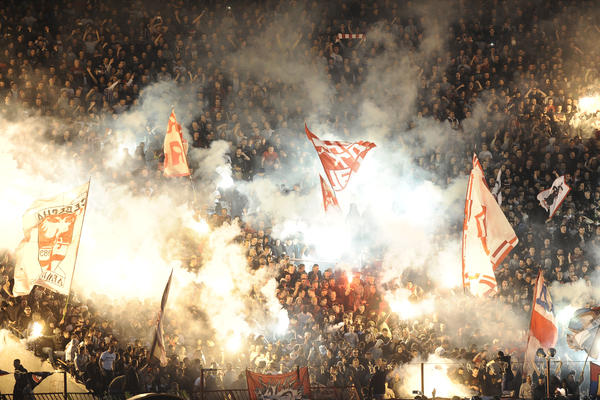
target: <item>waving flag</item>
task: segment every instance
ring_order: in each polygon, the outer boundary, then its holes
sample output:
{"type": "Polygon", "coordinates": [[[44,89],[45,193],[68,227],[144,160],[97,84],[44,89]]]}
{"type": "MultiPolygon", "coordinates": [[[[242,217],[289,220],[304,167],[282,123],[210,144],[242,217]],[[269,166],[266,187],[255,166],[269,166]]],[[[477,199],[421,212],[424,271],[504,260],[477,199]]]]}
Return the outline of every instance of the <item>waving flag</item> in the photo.
{"type": "Polygon", "coordinates": [[[334,208],[339,209],[339,205],[335,194],[327,182],[323,178],[321,175],[319,175],[323,198],[323,203],[325,212],[327,212],[329,208],[334,208]]]}
{"type": "Polygon", "coordinates": [[[31,389],[33,389],[41,383],[44,379],[53,374],[53,372],[30,372],[29,371],[28,376],[30,380],[31,389]]]}
{"type": "Polygon", "coordinates": [[[539,199],[540,204],[545,210],[549,212],[549,218],[552,218],[555,213],[562,203],[570,191],[571,189],[565,182],[564,176],[560,176],[553,181],[552,187],[541,192],[537,196],[538,201],[539,199]]]}
{"type": "Polygon", "coordinates": [[[600,373],[600,365],[590,362],[590,385],[589,394],[592,399],[596,398],[600,396],[600,389],[599,385],[600,373]]]}
{"type": "Polygon", "coordinates": [[[492,295],[497,291],[497,285],[494,270],[517,244],[518,240],[514,231],[487,186],[481,166],[476,156],[473,156],[473,168],[470,175],[467,192],[464,215],[462,250],[462,260],[463,286],[476,296],[492,295]]]}
{"type": "Polygon", "coordinates": [[[583,350],[593,358],[598,359],[600,355],[600,335],[598,335],[600,327],[600,307],[589,307],[576,310],[569,322],[567,336],[567,344],[572,348],[576,350],[583,350]]]}
{"type": "Polygon", "coordinates": [[[89,182],[78,188],[51,198],[36,200],[26,212],[23,218],[24,237],[16,251],[16,263],[15,267],[13,295],[17,296],[29,294],[35,284],[63,294],[69,294],[87,203],[89,182]]]}
{"type": "Polygon", "coordinates": [[[171,283],[173,271],[172,270],[164,290],[161,301],[161,306],[157,320],[156,328],[154,338],[149,355],[149,361],[153,358],[157,359],[162,366],[166,366],[168,361],[167,359],[166,352],[163,327],[163,322],[164,314],[169,293],[171,283]]]}
{"type": "Polygon", "coordinates": [[[171,177],[189,176],[190,172],[187,160],[187,142],[183,138],[181,125],[177,123],[174,111],[172,111],[169,119],[167,131],[164,142],[164,153],[165,157],[164,162],[164,176],[171,177]]]}
{"type": "Polygon", "coordinates": [[[370,150],[377,146],[373,143],[365,141],[352,142],[330,141],[322,141],[308,129],[307,125],[305,124],[306,135],[314,146],[317,152],[331,186],[336,191],[341,191],[346,187],[352,173],[357,172],[363,159],[370,150]]]}
{"type": "Polygon", "coordinates": [[[558,329],[555,321],[554,308],[548,287],[545,283],[541,270],[536,282],[531,317],[530,327],[525,359],[525,371],[531,370],[531,364],[535,359],[535,355],[538,348],[548,349],[556,345],[558,334],[558,329]]]}
{"type": "Polygon", "coordinates": [[[311,394],[308,367],[302,367],[293,372],[275,375],[255,373],[247,370],[246,372],[249,400],[275,399],[294,399],[298,400],[307,399],[312,399],[311,394]]]}

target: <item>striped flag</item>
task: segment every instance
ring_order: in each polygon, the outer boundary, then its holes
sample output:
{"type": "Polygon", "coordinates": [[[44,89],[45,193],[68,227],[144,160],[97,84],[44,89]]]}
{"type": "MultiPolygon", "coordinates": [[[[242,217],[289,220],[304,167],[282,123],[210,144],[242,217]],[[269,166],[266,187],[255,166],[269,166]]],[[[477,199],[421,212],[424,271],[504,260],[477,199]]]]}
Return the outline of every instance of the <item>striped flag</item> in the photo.
{"type": "Polygon", "coordinates": [[[363,159],[370,150],[376,146],[375,144],[367,141],[347,142],[322,140],[312,133],[305,123],[305,131],[308,138],[315,148],[333,190],[338,191],[345,189],[353,172],[357,172],[363,159]]]}
{"type": "Polygon", "coordinates": [[[329,208],[334,208],[339,210],[339,206],[338,201],[335,194],[327,182],[323,178],[321,175],[319,175],[323,198],[323,204],[325,212],[327,212],[329,208]]]}
{"type": "Polygon", "coordinates": [[[469,290],[473,294],[477,296],[493,295],[497,290],[497,284],[494,272],[496,268],[508,254],[519,242],[513,229],[487,186],[482,168],[475,154],[473,160],[473,166],[470,176],[467,191],[464,214],[462,250],[462,272],[464,288],[469,290]]]}
{"type": "Polygon", "coordinates": [[[151,349],[149,355],[149,361],[154,358],[158,360],[162,366],[166,366],[168,361],[167,358],[166,351],[163,328],[163,319],[171,283],[172,279],[173,270],[172,270],[162,296],[160,310],[158,315],[155,333],[154,338],[151,349]]]}
{"type": "Polygon", "coordinates": [[[546,350],[556,345],[558,334],[558,329],[555,319],[553,302],[548,288],[544,280],[542,272],[540,271],[536,282],[531,317],[530,327],[528,341],[526,349],[524,371],[530,371],[532,362],[534,362],[537,349],[542,348],[546,350]]]}

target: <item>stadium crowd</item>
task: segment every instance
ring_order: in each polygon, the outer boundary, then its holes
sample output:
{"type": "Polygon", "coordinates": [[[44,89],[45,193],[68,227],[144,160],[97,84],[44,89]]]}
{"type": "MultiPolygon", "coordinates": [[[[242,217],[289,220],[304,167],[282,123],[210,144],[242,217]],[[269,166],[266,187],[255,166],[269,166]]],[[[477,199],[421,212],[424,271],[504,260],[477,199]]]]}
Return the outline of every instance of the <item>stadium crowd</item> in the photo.
{"type": "MultiPolygon", "coordinates": [[[[299,93],[298,83],[261,75],[231,61],[230,55],[242,52],[265,31],[267,53],[286,59],[309,57],[315,71],[325,68],[334,93],[328,122],[341,136],[354,137],[361,129],[355,110],[357,99],[378,96],[366,82],[372,61],[393,45],[369,39],[369,31],[391,35],[395,51],[411,58],[421,54],[435,24],[448,27],[437,35],[440,48],[412,65],[418,77],[416,103],[410,117],[393,126],[391,137],[399,150],[413,150],[415,168],[443,187],[469,173],[472,150],[476,149],[491,188],[501,168],[502,207],[519,237],[519,243],[497,272],[500,304],[494,309],[500,322],[504,313],[529,312],[536,274],[540,268],[548,281],[590,283],[599,266],[593,250],[600,244],[598,136],[594,132],[595,115],[582,113],[578,101],[598,79],[599,50],[586,44],[599,29],[593,22],[593,2],[469,1],[456,2],[456,18],[449,26],[442,15],[411,2],[370,1],[358,2],[333,1],[318,5],[323,14],[297,31],[278,31],[277,19],[304,16],[313,4],[265,0],[252,3],[172,0],[159,2],[63,1],[4,2],[0,7],[0,111],[4,118],[49,117],[52,122],[39,132],[38,144],[73,157],[84,168],[107,175],[142,196],[153,196],[166,181],[160,173],[162,129],[150,123],[134,154],[125,153],[120,169],[105,164],[117,131],[102,128],[136,106],[145,88],[159,81],[195,89],[187,111],[194,119],[186,124],[192,148],[207,148],[216,140],[227,141],[234,180],[252,180],[257,174],[279,177],[287,190],[305,190],[307,182],[285,182],[285,169],[301,172],[312,149],[302,137],[306,105],[285,93],[299,93]],[[553,219],[539,205],[535,195],[552,184],[555,175],[564,175],[572,191],[553,219]],[[426,148],[420,127],[425,120],[436,121],[452,140],[436,148],[426,148]],[[336,40],[337,33],[367,33],[367,40],[336,40]]],[[[148,363],[148,337],[139,337],[140,331],[151,333],[156,320],[151,312],[124,313],[119,309],[97,309],[92,302],[74,299],[63,317],[65,297],[41,288],[19,299],[10,296],[14,261],[8,252],[0,265],[1,300],[0,325],[27,339],[33,352],[68,370],[94,392],[106,391],[115,377],[123,376],[115,390],[133,393],[152,391],[194,394],[199,387],[200,368],[214,368],[202,384],[206,389],[245,388],[244,368],[265,373],[287,372],[299,365],[308,365],[313,384],[357,388],[361,398],[393,398],[407,396],[401,366],[434,354],[455,361],[448,371],[453,383],[465,385],[473,395],[498,396],[504,393],[529,400],[545,397],[544,373],[524,377],[521,364],[525,335],[480,331],[475,324],[449,329],[453,324],[437,313],[406,319],[391,311],[382,293],[391,288],[403,287],[414,304],[433,294],[439,299],[454,295],[436,287],[424,273],[410,271],[394,282],[380,283],[376,261],[350,276],[338,269],[302,262],[308,250],[299,237],[272,238],[268,214],[245,219],[243,200],[232,190],[221,192],[221,201],[203,215],[214,227],[241,216],[249,268],[279,270],[277,296],[291,318],[288,333],[282,338],[252,337],[235,356],[225,356],[217,340],[188,338],[171,320],[166,323],[168,367],[148,363]],[[35,321],[44,323],[41,336],[30,339],[35,321]],[[512,365],[497,353],[513,354],[512,365]]],[[[564,397],[579,397],[577,378],[566,366],[551,377],[552,392],[564,397]]],[[[440,231],[433,242],[444,243],[453,234],[440,231]]],[[[201,268],[194,254],[186,261],[190,270],[201,268]]],[[[149,309],[148,304],[132,304],[123,309],[149,309]]]]}

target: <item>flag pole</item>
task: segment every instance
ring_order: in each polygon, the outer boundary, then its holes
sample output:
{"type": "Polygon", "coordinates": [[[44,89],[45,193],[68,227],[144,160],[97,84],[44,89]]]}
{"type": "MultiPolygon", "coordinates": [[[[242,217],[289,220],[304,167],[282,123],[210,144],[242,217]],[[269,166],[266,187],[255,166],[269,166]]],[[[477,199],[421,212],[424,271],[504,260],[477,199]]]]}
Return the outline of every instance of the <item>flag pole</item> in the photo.
{"type": "MultiPolygon", "coordinates": [[[[72,296],[72,284],[74,277],[75,273],[75,269],[78,255],[79,247],[81,240],[81,231],[80,233],[80,237],[77,244],[76,249],[72,275],[70,280],[69,287],[69,291],[63,312],[61,321],[60,322],[61,324],[65,322],[65,320],[69,303],[72,296]]],[[[90,186],[91,182],[91,175],[88,181],[88,187],[86,193],[86,203],[83,211],[82,222],[82,230],[88,205],[89,191],[90,186]]]]}

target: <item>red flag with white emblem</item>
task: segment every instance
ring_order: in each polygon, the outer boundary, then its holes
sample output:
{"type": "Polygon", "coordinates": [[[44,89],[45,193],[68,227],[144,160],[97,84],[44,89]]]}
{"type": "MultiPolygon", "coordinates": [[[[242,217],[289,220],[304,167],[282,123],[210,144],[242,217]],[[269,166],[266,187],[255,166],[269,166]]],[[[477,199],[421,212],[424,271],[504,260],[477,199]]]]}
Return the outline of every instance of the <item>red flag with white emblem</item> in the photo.
{"type": "Polygon", "coordinates": [[[169,118],[167,131],[164,142],[164,153],[165,157],[164,162],[164,176],[171,177],[189,176],[190,172],[187,161],[187,142],[183,138],[181,125],[177,123],[174,111],[172,111],[169,118]]]}
{"type": "Polygon", "coordinates": [[[329,208],[334,208],[339,210],[339,205],[335,194],[327,182],[323,178],[321,175],[319,175],[323,197],[323,203],[325,212],[327,212],[329,208]]]}
{"type": "Polygon", "coordinates": [[[463,285],[474,295],[481,296],[494,294],[497,290],[497,285],[494,270],[517,244],[518,240],[512,227],[491,193],[485,181],[484,173],[475,154],[473,160],[473,168],[470,175],[466,199],[463,229],[462,255],[463,285]]]}
{"type": "Polygon", "coordinates": [[[70,288],[73,278],[78,249],[88,197],[89,182],[68,192],[53,197],[35,201],[23,216],[23,223],[24,237],[16,251],[16,261],[14,279],[13,296],[28,295],[35,284],[63,294],[69,294],[70,288]]]}
{"type": "Polygon", "coordinates": [[[315,147],[328,179],[334,191],[341,191],[346,187],[352,173],[357,172],[363,159],[369,151],[377,145],[367,141],[350,142],[332,141],[321,140],[309,130],[305,124],[306,135],[315,147]]]}

